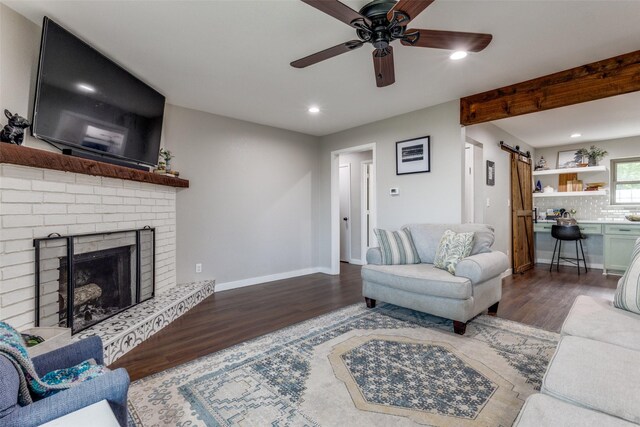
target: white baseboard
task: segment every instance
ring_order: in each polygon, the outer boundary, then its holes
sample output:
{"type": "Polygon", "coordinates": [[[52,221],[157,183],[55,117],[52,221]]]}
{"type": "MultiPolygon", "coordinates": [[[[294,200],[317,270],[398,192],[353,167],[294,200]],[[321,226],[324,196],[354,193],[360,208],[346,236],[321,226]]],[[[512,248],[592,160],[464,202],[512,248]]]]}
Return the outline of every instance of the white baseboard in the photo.
{"type": "Polygon", "coordinates": [[[501,279],[512,275],[513,273],[513,269],[511,268],[509,268],[502,273],[501,278],[501,279]]]}
{"type": "Polygon", "coordinates": [[[333,273],[330,267],[318,267],[317,270],[318,273],[321,273],[329,275],[337,275],[333,273]]]}
{"type": "Polygon", "coordinates": [[[363,261],[359,259],[350,259],[349,262],[350,264],[359,265],[364,265],[363,261]]]}
{"type": "MultiPolygon", "coordinates": [[[[598,269],[603,269],[604,265],[603,264],[595,263],[587,263],[587,267],[589,268],[598,269]]],[[[551,263],[551,259],[546,259],[538,258],[540,259],[536,259],[536,263],[545,264],[549,264],[551,263]]],[[[575,264],[572,264],[561,260],[559,265],[568,266],[574,266],[575,268],[575,264]]],[[[581,262],[581,266],[585,266],[581,262]]],[[[555,265],[556,261],[554,261],[555,265]]]]}
{"type": "Polygon", "coordinates": [[[218,284],[216,282],[215,292],[217,292],[255,285],[296,277],[312,274],[320,272],[324,273],[323,268],[314,267],[316,268],[310,268],[298,270],[251,278],[218,284]]]}

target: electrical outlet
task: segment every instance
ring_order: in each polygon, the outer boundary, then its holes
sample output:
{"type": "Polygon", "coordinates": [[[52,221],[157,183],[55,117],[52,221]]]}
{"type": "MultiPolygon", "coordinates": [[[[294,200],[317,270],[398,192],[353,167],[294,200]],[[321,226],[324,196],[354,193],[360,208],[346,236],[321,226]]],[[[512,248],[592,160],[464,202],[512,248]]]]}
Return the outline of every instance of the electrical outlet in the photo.
{"type": "Polygon", "coordinates": [[[197,273],[201,273],[202,271],[202,264],[200,263],[196,263],[195,268],[195,272],[197,273]]]}
{"type": "Polygon", "coordinates": [[[487,198],[486,201],[486,207],[490,207],[491,205],[490,198],[487,198]]]}

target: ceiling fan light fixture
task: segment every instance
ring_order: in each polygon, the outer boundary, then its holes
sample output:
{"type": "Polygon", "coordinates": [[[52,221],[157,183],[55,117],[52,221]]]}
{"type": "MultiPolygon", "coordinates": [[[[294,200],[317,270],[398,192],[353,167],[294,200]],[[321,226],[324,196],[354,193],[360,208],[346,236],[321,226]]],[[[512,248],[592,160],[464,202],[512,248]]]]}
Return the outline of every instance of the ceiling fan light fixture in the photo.
{"type": "Polygon", "coordinates": [[[464,58],[469,54],[465,51],[460,50],[454,52],[450,55],[450,59],[453,60],[459,60],[464,58]]]}
{"type": "Polygon", "coordinates": [[[312,114],[316,114],[320,112],[320,108],[317,106],[311,106],[308,108],[308,112],[312,114]]]}

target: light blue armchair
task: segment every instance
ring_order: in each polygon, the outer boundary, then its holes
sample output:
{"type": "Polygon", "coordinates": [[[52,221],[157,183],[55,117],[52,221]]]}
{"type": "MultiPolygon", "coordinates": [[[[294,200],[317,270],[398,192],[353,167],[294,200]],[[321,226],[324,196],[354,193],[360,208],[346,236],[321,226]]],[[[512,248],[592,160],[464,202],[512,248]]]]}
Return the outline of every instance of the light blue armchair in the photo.
{"type": "MultiPolygon", "coordinates": [[[[107,372],[99,377],[78,384],[69,389],[61,391],[51,396],[22,407],[18,403],[19,376],[16,367],[5,357],[0,355],[0,425],[8,427],[24,427],[37,426],[102,400],[107,400],[121,426],[125,427],[127,423],[127,396],[130,380],[127,372],[122,368],[107,372]]],[[[33,358],[32,361],[37,372],[41,376],[53,370],[71,367],[92,358],[99,364],[104,364],[102,340],[98,337],[90,337],[54,351],[33,358]]]]}

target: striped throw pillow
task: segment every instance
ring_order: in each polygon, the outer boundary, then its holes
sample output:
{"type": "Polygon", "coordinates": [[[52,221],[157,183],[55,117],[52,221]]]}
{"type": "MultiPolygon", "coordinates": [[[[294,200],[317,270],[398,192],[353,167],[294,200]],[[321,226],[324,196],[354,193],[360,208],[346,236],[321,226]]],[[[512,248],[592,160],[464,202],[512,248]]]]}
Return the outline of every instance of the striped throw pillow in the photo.
{"type": "Polygon", "coordinates": [[[621,309],[640,314],[640,238],[636,242],[631,258],[631,263],[623,276],[619,281],[614,300],[614,306],[621,309]]]}
{"type": "Polygon", "coordinates": [[[382,264],[388,265],[411,264],[416,264],[421,262],[418,254],[410,234],[407,230],[391,231],[379,229],[375,229],[374,232],[379,243],[382,256],[382,264]]]}

